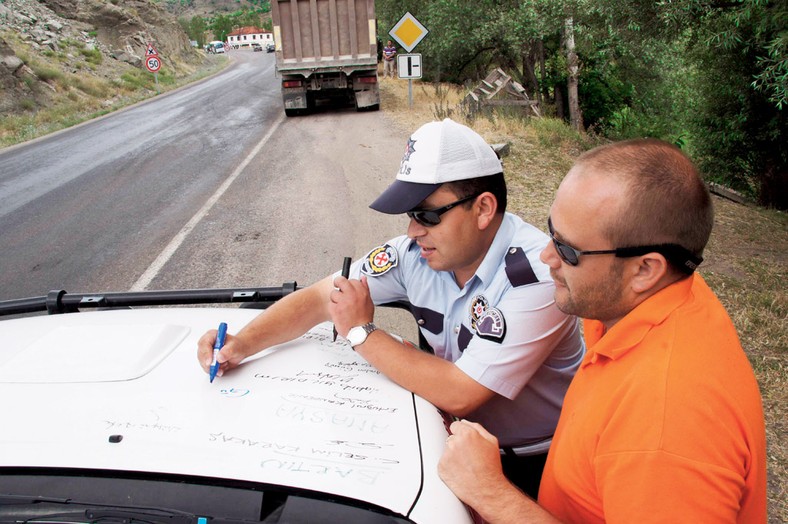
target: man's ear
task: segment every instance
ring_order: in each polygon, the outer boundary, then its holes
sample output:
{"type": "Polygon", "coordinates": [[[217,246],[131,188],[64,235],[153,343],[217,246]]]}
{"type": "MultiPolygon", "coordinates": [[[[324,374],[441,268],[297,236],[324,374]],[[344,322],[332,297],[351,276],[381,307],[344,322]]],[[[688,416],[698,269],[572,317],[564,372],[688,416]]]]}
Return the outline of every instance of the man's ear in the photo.
{"type": "Polygon", "coordinates": [[[633,274],[631,281],[631,290],[637,293],[644,293],[655,292],[664,287],[664,283],[665,279],[670,277],[670,271],[669,264],[664,256],[658,253],[648,253],[632,260],[637,265],[632,268],[633,274]]]}
{"type": "Polygon", "coordinates": [[[478,225],[481,230],[486,229],[492,223],[497,211],[497,200],[491,192],[483,192],[476,200],[475,205],[478,209],[478,225]]]}

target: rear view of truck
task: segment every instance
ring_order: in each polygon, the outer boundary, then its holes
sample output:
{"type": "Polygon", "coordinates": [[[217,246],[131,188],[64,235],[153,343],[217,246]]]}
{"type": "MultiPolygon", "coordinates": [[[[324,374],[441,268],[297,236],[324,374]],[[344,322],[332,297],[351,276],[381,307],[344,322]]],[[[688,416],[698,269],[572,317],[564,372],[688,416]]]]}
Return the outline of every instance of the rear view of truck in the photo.
{"type": "Polygon", "coordinates": [[[316,100],[325,98],[353,104],[359,110],[378,110],[380,101],[377,73],[377,45],[374,0],[273,0],[271,4],[276,46],[277,70],[282,79],[282,91],[285,113],[289,116],[305,112],[314,107],[316,100]]]}

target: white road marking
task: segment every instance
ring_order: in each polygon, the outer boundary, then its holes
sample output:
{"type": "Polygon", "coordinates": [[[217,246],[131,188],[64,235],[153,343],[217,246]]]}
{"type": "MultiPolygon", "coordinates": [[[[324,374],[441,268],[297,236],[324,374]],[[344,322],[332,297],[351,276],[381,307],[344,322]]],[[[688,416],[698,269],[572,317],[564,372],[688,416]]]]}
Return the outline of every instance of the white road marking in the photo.
{"type": "Polygon", "coordinates": [[[194,228],[205,216],[267,142],[279,126],[284,120],[283,112],[270,128],[268,132],[235,170],[219,187],[216,191],[206,202],[202,207],[175,236],[160,254],[132,286],[130,291],[142,291],[146,289],[194,228]]]}

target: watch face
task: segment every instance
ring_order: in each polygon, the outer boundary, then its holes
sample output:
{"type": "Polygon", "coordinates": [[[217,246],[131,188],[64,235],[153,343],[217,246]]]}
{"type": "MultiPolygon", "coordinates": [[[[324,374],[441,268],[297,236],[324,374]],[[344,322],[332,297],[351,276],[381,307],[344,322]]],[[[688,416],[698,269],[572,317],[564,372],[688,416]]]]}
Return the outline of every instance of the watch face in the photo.
{"type": "Polygon", "coordinates": [[[347,339],[352,347],[363,343],[371,332],[377,329],[373,323],[369,323],[362,326],[358,326],[351,328],[348,334],[347,339]]]}
{"type": "Polygon", "coordinates": [[[351,329],[348,333],[348,340],[351,346],[355,346],[361,344],[366,340],[367,334],[365,330],[360,325],[351,329]]]}

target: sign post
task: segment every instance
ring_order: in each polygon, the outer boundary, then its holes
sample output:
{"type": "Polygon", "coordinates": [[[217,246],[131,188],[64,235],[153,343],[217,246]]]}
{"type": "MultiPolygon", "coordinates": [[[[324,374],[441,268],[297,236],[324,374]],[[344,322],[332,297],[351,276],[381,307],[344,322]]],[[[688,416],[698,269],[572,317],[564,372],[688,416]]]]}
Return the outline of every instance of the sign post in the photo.
{"type": "Polygon", "coordinates": [[[157,94],[160,94],[159,86],[158,81],[158,72],[161,66],[161,62],[159,58],[158,53],[152,43],[148,43],[146,52],[145,63],[147,69],[154,74],[154,78],[156,87],[157,94]]]}
{"type": "Polygon", "coordinates": [[[160,93],[158,81],[158,72],[161,66],[161,63],[158,56],[148,56],[146,59],[146,68],[155,75],[154,76],[157,93],[158,94],[160,93]]]}
{"type": "MultiPolygon", "coordinates": [[[[406,13],[388,33],[409,53],[426,37],[429,31],[409,12],[406,13]]],[[[412,108],[413,103],[412,94],[412,78],[421,78],[421,54],[407,54],[405,55],[398,55],[398,78],[408,78],[409,107],[412,108]]]]}
{"type": "Polygon", "coordinates": [[[398,74],[399,78],[404,78],[408,79],[408,88],[409,108],[412,108],[412,79],[419,79],[422,77],[421,60],[421,54],[404,54],[396,56],[398,61],[397,66],[398,74]]]}

